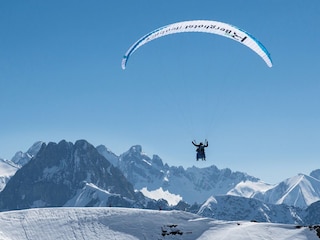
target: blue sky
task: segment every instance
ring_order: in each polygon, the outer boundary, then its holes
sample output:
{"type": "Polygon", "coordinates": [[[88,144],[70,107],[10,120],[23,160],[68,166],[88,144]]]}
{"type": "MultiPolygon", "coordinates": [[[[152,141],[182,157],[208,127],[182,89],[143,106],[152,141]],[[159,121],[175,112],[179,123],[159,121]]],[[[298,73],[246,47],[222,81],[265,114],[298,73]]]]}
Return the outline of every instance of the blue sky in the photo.
{"type": "Polygon", "coordinates": [[[0,157],[9,159],[19,150],[25,151],[36,141],[52,141],[85,139],[94,145],[103,144],[118,155],[138,143],[149,156],[156,154],[170,165],[206,167],[214,163],[219,169],[228,167],[235,171],[242,171],[273,184],[299,173],[306,173],[319,168],[320,152],[320,55],[318,24],[320,20],[320,1],[312,0],[305,2],[299,0],[287,1],[259,1],[255,0],[239,1],[145,1],[103,1],[63,0],[51,1],[0,1],[0,157]],[[248,48],[223,37],[200,33],[178,34],[158,39],[145,45],[132,55],[124,72],[121,68],[121,58],[133,43],[145,34],[157,28],[171,23],[195,19],[215,20],[232,24],[248,31],[264,44],[271,54],[275,66],[268,68],[261,58],[248,48]],[[206,137],[209,141],[207,152],[207,162],[195,162],[195,149],[191,144],[191,140],[203,141],[206,137]]]}

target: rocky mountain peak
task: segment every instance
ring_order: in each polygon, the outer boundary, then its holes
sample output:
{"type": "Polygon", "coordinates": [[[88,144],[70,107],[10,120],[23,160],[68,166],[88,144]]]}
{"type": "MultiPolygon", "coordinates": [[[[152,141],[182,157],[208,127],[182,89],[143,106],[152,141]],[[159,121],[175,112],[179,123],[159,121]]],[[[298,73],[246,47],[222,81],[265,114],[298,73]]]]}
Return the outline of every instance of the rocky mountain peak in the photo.
{"type": "Polygon", "coordinates": [[[0,209],[17,209],[34,207],[57,206],[63,206],[65,202],[74,196],[79,189],[83,188],[85,183],[91,183],[100,188],[112,193],[117,193],[124,197],[131,199],[135,199],[135,193],[132,185],[126,179],[119,169],[115,167],[96,150],[96,148],[84,140],[75,141],[75,144],[63,140],[58,143],[51,142],[47,144],[42,144],[38,153],[22,168],[12,177],[4,189],[0,194],[0,209]]]}
{"type": "Polygon", "coordinates": [[[23,166],[27,163],[38,153],[42,146],[43,145],[45,145],[45,143],[41,141],[39,141],[35,143],[27,150],[27,152],[18,151],[14,156],[11,161],[18,165],[23,166]]]}

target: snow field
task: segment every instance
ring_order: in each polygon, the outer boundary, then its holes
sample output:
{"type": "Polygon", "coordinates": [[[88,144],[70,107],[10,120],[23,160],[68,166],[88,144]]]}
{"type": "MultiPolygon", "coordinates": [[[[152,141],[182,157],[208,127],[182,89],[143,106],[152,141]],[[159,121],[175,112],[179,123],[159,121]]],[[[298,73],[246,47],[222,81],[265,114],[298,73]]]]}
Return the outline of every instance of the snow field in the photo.
{"type": "Polygon", "coordinates": [[[306,227],[298,228],[294,225],[246,222],[231,222],[219,221],[208,218],[202,218],[197,215],[180,211],[163,211],[120,208],[107,208],[52,208],[34,209],[4,212],[0,213],[0,240],[41,240],[45,239],[50,240],[66,239],[77,240],[81,239],[86,240],[105,239],[126,240],[149,239],[183,239],[192,240],[196,239],[205,240],[213,239],[226,240],[254,240],[258,239],[271,240],[319,240],[315,232],[306,227]]]}

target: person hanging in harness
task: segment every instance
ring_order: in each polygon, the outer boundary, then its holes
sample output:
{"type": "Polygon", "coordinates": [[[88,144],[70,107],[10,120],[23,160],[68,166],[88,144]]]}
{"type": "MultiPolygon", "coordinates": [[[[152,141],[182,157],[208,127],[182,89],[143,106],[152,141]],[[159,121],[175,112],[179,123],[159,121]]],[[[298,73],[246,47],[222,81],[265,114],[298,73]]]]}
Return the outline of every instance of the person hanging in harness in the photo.
{"type": "Polygon", "coordinates": [[[192,144],[197,147],[196,152],[197,152],[196,156],[197,162],[200,159],[202,159],[202,161],[206,161],[205,148],[206,147],[208,147],[208,142],[209,141],[205,140],[205,144],[204,144],[201,142],[198,144],[197,145],[195,141],[192,141],[192,144]]]}

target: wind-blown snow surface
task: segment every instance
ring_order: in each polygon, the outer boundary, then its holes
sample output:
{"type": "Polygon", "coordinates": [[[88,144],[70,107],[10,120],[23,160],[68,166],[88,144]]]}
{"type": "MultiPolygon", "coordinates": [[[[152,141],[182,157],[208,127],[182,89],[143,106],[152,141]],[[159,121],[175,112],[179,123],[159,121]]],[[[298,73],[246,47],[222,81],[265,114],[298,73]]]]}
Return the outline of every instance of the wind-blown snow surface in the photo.
{"type": "Polygon", "coordinates": [[[319,240],[315,231],[305,227],[298,228],[294,225],[275,224],[267,223],[239,222],[229,222],[217,221],[210,218],[202,218],[197,215],[180,211],[164,211],[133,209],[118,208],[46,208],[42,209],[34,209],[6,212],[0,213],[0,239],[5,240],[13,240],[72,239],[88,239],[92,240],[97,239],[136,240],[139,239],[199,239],[206,240],[210,239],[229,240],[267,239],[286,240],[319,240]]]}

